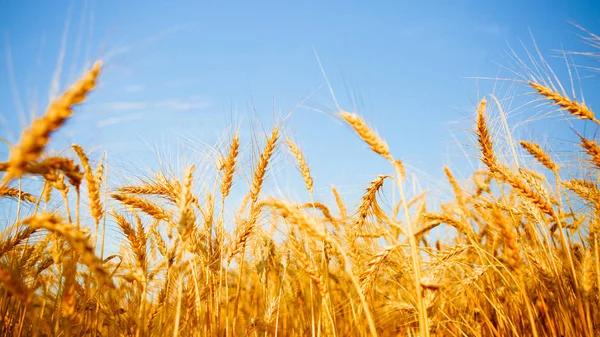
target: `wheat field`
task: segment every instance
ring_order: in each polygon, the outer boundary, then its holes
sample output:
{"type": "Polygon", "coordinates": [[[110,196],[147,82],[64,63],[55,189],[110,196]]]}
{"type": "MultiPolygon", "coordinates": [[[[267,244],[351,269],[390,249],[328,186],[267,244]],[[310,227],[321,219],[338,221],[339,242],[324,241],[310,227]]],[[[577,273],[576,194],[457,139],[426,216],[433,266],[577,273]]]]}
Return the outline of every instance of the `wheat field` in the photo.
{"type": "MultiPolygon", "coordinates": [[[[45,113],[24,130],[18,143],[11,144],[8,158],[0,164],[2,173],[1,198],[17,206],[0,239],[0,335],[5,336],[530,336],[595,336],[600,326],[600,189],[597,183],[600,149],[595,140],[574,129],[579,141],[574,147],[582,159],[566,168],[560,153],[531,139],[499,138],[491,123],[490,109],[498,109],[492,95],[484,96],[473,108],[472,128],[480,165],[468,181],[460,181],[447,165],[443,168],[454,198],[430,201],[426,192],[409,198],[405,190],[408,173],[401,158],[395,158],[393,148],[358,114],[340,110],[333,113],[373,151],[389,163],[389,170],[364,183],[364,194],[356,203],[346,204],[335,186],[326,200],[316,200],[310,165],[298,143],[286,135],[284,122],[273,125],[258,152],[243,202],[235,207],[226,202],[234,184],[244,185],[239,176],[242,138],[235,133],[213,164],[218,174],[209,182],[191,166],[180,172],[156,172],[153,176],[132,178],[138,183],[108,188],[111,177],[104,160],[91,161],[84,147],[75,144],[56,153],[48,149],[52,137],[86,100],[102,77],[102,61],[97,62],[63,93],[51,101],[45,113]],[[298,202],[268,195],[262,190],[275,153],[287,153],[293,160],[310,198],[298,202]],[[117,252],[106,249],[106,226],[117,226],[122,241],[117,252]],[[389,188],[398,196],[393,208],[380,205],[389,188]],[[432,232],[445,228],[457,231],[452,238],[443,240],[432,232]],[[508,157],[497,150],[500,142],[515,152],[508,157]],[[441,206],[429,211],[431,202],[441,206]]],[[[517,82],[537,103],[563,112],[565,121],[570,117],[583,120],[591,127],[600,125],[591,108],[565,91],[557,82],[524,76],[517,82]]]]}

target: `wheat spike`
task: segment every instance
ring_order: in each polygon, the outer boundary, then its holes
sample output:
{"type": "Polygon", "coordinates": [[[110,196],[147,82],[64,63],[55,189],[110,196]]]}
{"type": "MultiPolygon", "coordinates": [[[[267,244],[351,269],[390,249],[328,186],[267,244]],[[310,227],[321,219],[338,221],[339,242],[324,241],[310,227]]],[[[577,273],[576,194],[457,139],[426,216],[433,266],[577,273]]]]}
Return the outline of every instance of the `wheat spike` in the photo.
{"type": "Polygon", "coordinates": [[[554,172],[558,172],[558,166],[553,162],[549,156],[539,145],[525,141],[521,141],[520,143],[522,147],[526,150],[544,166],[550,170],[554,172]]]}
{"type": "Polygon", "coordinates": [[[332,192],[334,195],[338,209],[341,217],[343,221],[347,218],[347,214],[345,204],[344,206],[343,200],[341,196],[335,187],[335,186],[332,185],[332,192]]]}
{"type": "Polygon", "coordinates": [[[480,102],[478,106],[477,113],[477,129],[476,127],[481,154],[481,159],[483,163],[487,166],[489,170],[493,172],[497,170],[496,164],[497,164],[496,156],[495,156],[493,148],[493,143],[491,138],[490,133],[485,120],[485,110],[487,101],[484,97],[480,102]]]}
{"type": "Polygon", "coordinates": [[[307,162],[302,152],[298,146],[290,139],[286,139],[286,142],[292,154],[296,160],[307,189],[312,195],[313,191],[313,179],[307,162]]]}
{"type": "Polygon", "coordinates": [[[0,197],[7,197],[11,198],[18,199],[32,203],[36,202],[37,200],[34,196],[26,192],[24,192],[18,189],[9,187],[0,187],[0,197]]]}
{"type": "Polygon", "coordinates": [[[448,215],[442,214],[428,213],[423,216],[426,220],[431,222],[421,229],[425,230],[429,227],[433,228],[441,223],[445,223],[457,229],[459,232],[464,234],[469,237],[473,235],[473,231],[468,224],[464,224],[460,221],[455,219],[448,215]]]}
{"type": "Polygon", "coordinates": [[[329,293],[329,290],[324,278],[312,261],[312,260],[305,251],[300,245],[294,238],[290,238],[291,248],[298,257],[297,261],[301,268],[308,274],[312,281],[316,284],[320,294],[323,299],[326,299],[329,293]]]}
{"type": "Polygon", "coordinates": [[[29,238],[33,234],[37,231],[37,228],[27,227],[17,232],[14,236],[6,238],[6,240],[0,241],[0,257],[3,257],[7,253],[17,246],[23,241],[29,238]]]}
{"type": "Polygon", "coordinates": [[[335,221],[328,207],[324,204],[320,202],[311,202],[301,205],[302,208],[312,208],[320,210],[323,215],[327,221],[334,223],[335,221]]]}
{"type": "Polygon", "coordinates": [[[453,189],[458,205],[460,207],[462,214],[466,216],[467,210],[464,193],[463,193],[462,189],[456,180],[450,169],[446,166],[444,165],[443,169],[453,189]]]}
{"type": "Polygon", "coordinates": [[[145,242],[142,242],[133,228],[133,226],[122,216],[113,210],[112,215],[115,219],[118,225],[121,229],[123,233],[128,240],[133,252],[135,255],[138,266],[143,268],[145,265],[146,253],[146,249],[145,242]]]}
{"type": "Polygon", "coordinates": [[[186,169],[184,176],[182,187],[178,200],[178,207],[180,214],[179,225],[179,229],[182,234],[187,229],[194,224],[196,220],[194,212],[192,208],[193,195],[192,192],[193,174],[196,167],[192,165],[186,169]]]}
{"type": "Polygon", "coordinates": [[[35,174],[43,176],[51,175],[58,171],[63,172],[72,186],[79,190],[80,185],[83,178],[83,174],[80,170],[79,166],[75,164],[73,160],[71,159],[60,157],[49,157],[28,165],[25,169],[25,173],[30,174],[35,174]]]}
{"type": "Polygon", "coordinates": [[[30,163],[35,161],[39,158],[50,139],[51,134],[62,126],[66,120],[73,114],[72,106],[82,103],[85,99],[87,94],[95,87],[97,78],[100,72],[102,62],[98,61],[94,65],[82,78],[60,96],[52,101],[44,116],[34,120],[30,127],[23,132],[19,144],[12,148],[9,156],[8,165],[9,166],[3,179],[4,185],[11,179],[19,177],[25,172],[25,167],[30,163]]]}
{"type": "Polygon", "coordinates": [[[339,115],[351,126],[352,126],[355,131],[371,148],[371,150],[389,160],[393,161],[391,154],[390,156],[389,148],[386,142],[381,139],[372,129],[368,127],[364,120],[357,115],[358,114],[350,113],[345,111],[341,111],[339,115]]]}
{"type": "Polygon", "coordinates": [[[233,138],[230,146],[228,155],[225,161],[224,161],[222,170],[224,174],[222,179],[220,188],[223,199],[224,199],[229,195],[233,182],[233,177],[235,170],[236,161],[239,153],[239,137],[237,133],[233,138]]]}
{"type": "Polygon", "coordinates": [[[498,164],[496,167],[497,171],[496,172],[497,176],[503,181],[509,184],[521,195],[530,201],[535,205],[543,212],[551,216],[555,215],[551,202],[546,198],[542,195],[528,186],[520,177],[512,173],[509,169],[498,164]]]}
{"type": "Polygon", "coordinates": [[[233,260],[234,256],[238,254],[244,250],[247,242],[251,234],[254,232],[257,220],[261,209],[260,205],[258,205],[252,209],[250,213],[250,217],[243,222],[241,226],[236,229],[236,234],[235,239],[230,247],[227,260],[229,264],[233,260]]]}
{"type": "Polygon", "coordinates": [[[309,234],[319,240],[330,242],[331,238],[322,224],[317,222],[313,217],[311,217],[304,212],[297,206],[285,201],[273,198],[270,198],[258,204],[259,208],[265,206],[273,207],[279,211],[282,217],[286,219],[291,223],[306,231],[309,234]]]}
{"type": "Polygon", "coordinates": [[[496,209],[493,209],[491,214],[494,221],[499,228],[502,235],[505,246],[504,254],[503,259],[507,266],[511,271],[517,271],[521,268],[522,264],[520,250],[517,240],[517,235],[512,227],[513,227],[507,220],[502,212],[496,209]]]}
{"type": "Polygon", "coordinates": [[[140,210],[148,214],[158,220],[162,220],[166,222],[171,222],[171,214],[161,207],[149,201],[139,198],[131,196],[119,194],[112,194],[111,197],[116,200],[126,205],[140,210]]]}
{"type": "Polygon", "coordinates": [[[259,160],[256,168],[254,172],[250,194],[251,198],[254,204],[258,200],[258,196],[262,187],[268,164],[274,152],[279,135],[279,129],[275,126],[272,131],[271,135],[268,139],[262,154],[259,160]]]}
{"type": "Polygon", "coordinates": [[[600,168],[600,149],[598,146],[595,141],[592,141],[587,139],[583,137],[581,137],[581,145],[585,150],[586,152],[591,158],[592,163],[597,167],[600,168]]]}
{"type": "Polygon", "coordinates": [[[90,164],[89,160],[82,147],[76,144],[75,143],[72,147],[78,156],[84,169],[84,176],[87,184],[90,212],[95,221],[96,227],[97,227],[103,215],[103,211],[100,194],[101,175],[100,171],[102,167],[101,165],[98,166],[100,175],[94,173],[90,164]]]}
{"type": "Polygon", "coordinates": [[[353,231],[358,231],[363,224],[365,220],[371,211],[375,214],[379,215],[383,213],[378,204],[376,198],[377,192],[381,189],[386,178],[390,177],[385,175],[381,175],[371,182],[365,193],[362,197],[362,201],[358,208],[356,218],[354,225],[353,231]]]}
{"type": "Polygon", "coordinates": [[[381,266],[385,261],[391,253],[391,252],[399,247],[399,245],[394,245],[385,247],[371,258],[367,263],[363,271],[359,277],[361,281],[361,286],[362,290],[366,293],[369,288],[371,287],[375,280],[377,273],[381,266]]]}
{"type": "Polygon", "coordinates": [[[23,220],[22,223],[28,223],[33,228],[43,228],[54,233],[58,234],[68,242],[74,250],[80,255],[83,262],[93,271],[98,275],[103,284],[114,289],[114,284],[110,278],[109,274],[102,266],[102,261],[95,255],[94,250],[89,240],[88,236],[83,233],[73,225],[63,222],[57,215],[49,213],[43,213],[23,220]]]}
{"type": "Polygon", "coordinates": [[[539,94],[554,102],[554,103],[575,116],[581,119],[586,119],[596,122],[594,123],[600,124],[600,122],[595,118],[594,114],[584,103],[580,103],[558,93],[554,91],[550,88],[534,82],[530,82],[529,85],[535,89],[539,94]]]}

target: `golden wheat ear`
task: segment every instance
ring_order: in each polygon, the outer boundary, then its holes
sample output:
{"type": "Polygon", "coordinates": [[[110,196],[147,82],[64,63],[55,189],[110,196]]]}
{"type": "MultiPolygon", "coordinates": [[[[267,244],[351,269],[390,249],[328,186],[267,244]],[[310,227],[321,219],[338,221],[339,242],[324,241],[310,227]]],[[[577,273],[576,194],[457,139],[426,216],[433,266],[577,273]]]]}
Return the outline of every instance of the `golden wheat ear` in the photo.
{"type": "Polygon", "coordinates": [[[585,105],[585,103],[581,103],[571,99],[568,97],[550,88],[534,82],[530,82],[529,85],[535,89],[537,93],[543,96],[548,100],[552,101],[552,102],[573,115],[581,119],[587,119],[592,121],[600,125],[600,121],[594,117],[594,112],[585,105]]]}
{"type": "Polygon", "coordinates": [[[290,139],[286,139],[286,142],[292,155],[296,159],[298,167],[302,175],[302,177],[305,183],[306,188],[312,196],[314,182],[307,162],[300,148],[290,139]]]}
{"type": "Polygon", "coordinates": [[[265,176],[268,164],[277,146],[277,142],[279,138],[279,129],[277,126],[273,128],[271,135],[268,139],[262,154],[258,161],[257,167],[254,172],[251,188],[250,194],[253,204],[257,202],[258,198],[265,176]]]}
{"type": "Polygon", "coordinates": [[[525,150],[537,160],[545,167],[550,170],[554,172],[558,172],[558,167],[552,160],[548,154],[537,144],[525,141],[521,141],[520,144],[525,150]]]}
{"type": "Polygon", "coordinates": [[[597,144],[596,142],[580,136],[581,140],[581,146],[589,156],[591,161],[595,166],[600,168],[600,148],[597,144]]]}
{"type": "Polygon", "coordinates": [[[222,170],[223,172],[223,177],[221,182],[220,189],[222,196],[223,200],[229,195],[231,188],[233,184],[233,176],[234,176],[237,157],[239,153],[239,137],[237,133],[236,133],[231,142],[228,155],[223,164],[222,170]]]}
{"type": "Polygon", "coordinates": [[[60,128],[73,113],[73,106],[80,104],[85,100],[87,94],[95,88],[97,79],[103,63],[99,60],[86,74],[68,89],[59,97],[52,100],[44,116],[35,119],[28,129],[23,131],[20,142],[12,148],[9,157],[7,170],[2,182],[3,187],[12,179],[20,177],[25,171],[25,167],[30,163],[38,159],[49,142],[51,134],[60,128]]]}
{"type": "Polygon", "coordinates": [[[479,147],[480,145],[481,160],[488,168],[493,173],[497,168],[497,160],[493,149],[493,145],[492,138],[490,132],[486,123],[486,107],[487,101],[484,97],[479,103],[477,110],[476,128],[476,132],[478,139],[479,147]]]}
{"type": "Polygon", "coordinates": [[[355,131],[371,148],[371,150],[389,160],[392,160],[390,153],[388,144],[381,138],[371,129],[361,117],[356,114],[344,111],[339,112],[339,116],[347,122],[355,131]]]}

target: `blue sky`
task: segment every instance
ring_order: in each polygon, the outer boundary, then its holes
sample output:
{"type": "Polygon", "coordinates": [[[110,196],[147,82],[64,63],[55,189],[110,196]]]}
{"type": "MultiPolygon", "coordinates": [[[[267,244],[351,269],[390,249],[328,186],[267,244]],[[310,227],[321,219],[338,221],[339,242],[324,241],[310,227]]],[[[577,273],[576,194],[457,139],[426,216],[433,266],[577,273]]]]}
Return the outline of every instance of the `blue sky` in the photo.
{"type": "MultiPolygon", "coordinates": [[[[285,125],[285,133],[301,144],[313,171],[318,199],[330,199],[329,187],[334,184],[353,199],[378,174],[391,172],[387,164],[371,152],[350,130],[331,114],[336,111],[315,55],[316,50],[342,109],[359,112],[389,143],[394,156],[403,160],[425,188],[448,190],[438,184],[443,178],[442,164],[449,164],[460,178],[468,178],[470,161],[463,155],[460,143],[472,148],[472,129],[475,103],[485,94],[521,98],[528,88],[513,81],[474,80],[478,78],[519,78],[508,70],[519,70],[509,56],[511,46],[520,57],[534,48],[531,35],[558,75],[568,83],[565,62],[556,50],[592,50],[581,41],[581,31],[569,22],[573,22],[600,33],[600,6],[597,1],[307,1],[296,2],[272,1],[42,1],[0,0],[0,122],[0,136],[16,143],[24,122],[30,122],[32,113],[41,114],[47,105],[52,79],[64,51],[60,80],[61,91],[97,58],[106,62],[97,90],[54,139],[53,147],[58,151],[74,141],[93,151],[91,156],[96,159],[106,150],[115,175],[137,168],[156,167],[155,147],[166,160],[201,161],[211,146],[229,139],[232,124],[241,130],[248,159],[253,133],[269,131],[273,122],[300,106],[285,125]]],[[[566,143],[572,136],[567,124],[557,118],[524,125],[517,134],[551,142],[566,143]]],[[[273,191],[306,199],[304,193],[287,191],[289,186],[302,186],[298,172],[273,169],[273,191]]],[[[590,90],[598,85],[593,72],[590,79],[576,80],[577,91],[583,87],[588,105],[594,108],[600,105],[590,90]]],[[[508,118],[513,123],[540,114],[533,108],[516,110],[508,118]]],[[[281,153],[275,163],[289,167],[289,159],[281,153]]],[[[574,63],[588,64],[593,61],[575,57],[574,63]]],[[[250,162],[246,160],[244,171],[251,172],[250,162]]],[[[5,156],[8,150],[1,148],[0,155],[5,156]]]]}

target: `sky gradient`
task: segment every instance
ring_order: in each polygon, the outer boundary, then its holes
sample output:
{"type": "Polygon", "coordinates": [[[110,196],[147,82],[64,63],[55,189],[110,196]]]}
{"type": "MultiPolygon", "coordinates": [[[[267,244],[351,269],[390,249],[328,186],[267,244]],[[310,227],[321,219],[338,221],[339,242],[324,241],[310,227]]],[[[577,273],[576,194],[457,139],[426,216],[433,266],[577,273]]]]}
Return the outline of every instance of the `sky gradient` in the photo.
{"type": "MultiPolygon", "coordinates": [[[[526,50],[535,51],[533,39],[570,93],[568,69],[558,50],[591,51],[581,40],[582,31],[571,23],[576,23],[596,33],[600,32],[600,4],[596,1],[364,1],[240,2],[204,1],[34,1],[0,0],[0,123],[0,136],[14,143],[33,115],[42,115],[51,94],[64,90],[97,58],[105,62],[98,88],[54,139],[53,148],[59,150],[76,141],[90,151],[96,160],[106,151],[117,180],[129,170],[156,167],[156,148],[165,161],[201,162],[215,145],[226,143],[237,127],[241,132],[247,159],[251,150],[251,136],[270,131],[273,123],[295,110],[285,125],[285,133],[300,144],[311,167],[318,199],[331,199],[329,188],[333,183],[353,200],[377,174],[391,173],[391,168],[367,148],[333,113],[337,112],[316,56],[317,54],[341,108],[357,112],[388,142],[394,156],[402,160],[424,188],[450,190],[438,184],[443,180],[443,163],[453,168],[459,178],[466,179],[478,163],[475,156],[464,156],[474,148],[472,130],[475,104],[482,96],[494,93],[499,97],[531,101],[526,85],[513,81],[520,78],[511,50],[526,60],[526,50]],[[59,87],[51,85],[58,68],[59,87]]],[[[522,136],[558,143],[572,138],[572,132],[560,117],[520,126],[515,132],[522,136]]],[[[276,192],[306,200],[305,194],[291,192],[281,186],[302,186],[298,172],[273,170],[276,192]]],[[[589,107],[600,107],[599,98],[585,96],[585,89],[599,85],[594,73],[583,69],[573,75],[577,95],[583,93],[589,107]]],[[[552,110],[537,111],[535,103],[522,108],[516,102],[508,112],[509,122],[516,124],[552,110]]],[[[595,60],[574,56],[567,61],[577,64],[594,64],[595,60]]],[[[291,164],[286,154],[276,157],[276,164],[291,164]]],[[[251,172],[249,158],[243,170],[251,172]]],[[[8,152],[3,146],[0,156],[5,157],[8,152]]]]}

